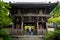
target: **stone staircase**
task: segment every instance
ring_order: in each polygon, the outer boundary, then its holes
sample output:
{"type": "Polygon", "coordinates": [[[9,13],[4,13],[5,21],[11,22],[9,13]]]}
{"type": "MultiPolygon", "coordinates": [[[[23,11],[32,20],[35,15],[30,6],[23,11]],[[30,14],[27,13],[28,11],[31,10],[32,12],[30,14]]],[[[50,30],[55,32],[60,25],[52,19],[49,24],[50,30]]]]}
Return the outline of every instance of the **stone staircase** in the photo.
{"type": "Polygon", "coordinates": [[[12,36],[13,40],[44,40],[44,37],[40,35],[28,35],[20,36],[14,35],[16,36],[12,36]]]}

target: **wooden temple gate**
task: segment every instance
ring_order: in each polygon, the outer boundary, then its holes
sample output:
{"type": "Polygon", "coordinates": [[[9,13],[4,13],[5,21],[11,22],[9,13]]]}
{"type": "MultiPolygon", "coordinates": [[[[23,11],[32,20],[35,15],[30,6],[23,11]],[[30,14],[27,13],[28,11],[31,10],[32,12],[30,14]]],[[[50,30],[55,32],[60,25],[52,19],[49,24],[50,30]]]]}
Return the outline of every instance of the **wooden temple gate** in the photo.
{"type": "Polygon", "coordinates": [[[48,16],[45,16],[41,14],[42,12],[41,12],[37,14],[37,13],[33,13],[33,12],[29,13],[30,10],[29,10],[28,13],[26,13],[25,14],[23,13],[23,14],[20,14],[21,11],[18,10],[18,13],[17,14],[14,14],[13,18],[14,17],[14,26],[12,28],[15,29],[17,33],[20,30],[20,32],[19,33],[21,33],[21,35],[25,35],[24,31],[25,32],[25,28],[26,28],[26,26],[30,26],[30,27],[33,26],[32,28],[34,29],[34,33],[35,33],[35,35],[43,34],[43,31],[46,31],[47,30],[47,27],[46,27],[46,22],[49,17],[48,16]],[[42,30],[42,31],[41,30],[42,30]],[[41,31],[41,32],[40,31],[41,31]]]}
{"type": "Polygon", "coordinates": [[[43,4],[37,3],[38,4],[34,3],[29,4],[31,3],[26,4],[28,3],[10,3],[11,7],[12,7],[11,10],[11,16],[13,17],[13,21],[14,23],[12,27],[12,32],[10,33],[15,34],[26,35],[25,32],[26,26],[27,26],[31,27],[31,25],[33,29],[35,34],[33,35],[41,35],[47,30],[47,26],[46,23],[48,19],[50,16],[50,14],[49,14],[52,9],[56,6],[56,3],[54,3],[50,4],[50,3],[45,4],[41,3],[43,4]]]}

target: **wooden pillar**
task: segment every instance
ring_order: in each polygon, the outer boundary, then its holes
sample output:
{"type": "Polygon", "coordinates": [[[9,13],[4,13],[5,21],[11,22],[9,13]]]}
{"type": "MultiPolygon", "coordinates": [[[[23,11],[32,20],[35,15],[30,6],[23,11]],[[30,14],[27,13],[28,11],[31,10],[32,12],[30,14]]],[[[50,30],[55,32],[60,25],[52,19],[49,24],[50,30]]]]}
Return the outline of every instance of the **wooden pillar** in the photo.
{"type": "Polygon", "coordinates": [[[39,14],[44,14],[42,12],[42,8],[40,11],[39,9],[39,14]]]}
{"type": "Polygon", "coordinates": [[[14,24],[12,24],[12,29],[14,29],[14,24]]]}
{"type": "Polygon", "coordinates": [[[22,36],[23,34],[23,17],[20,19],[22,19],[21,28],[22,36]]]}
{"type": "MultiPolygon", "coordinates": [[[[48,31],[48,23],[46,22],[46,31],[48,31]]],[[[48,17],[46,17],[46,21],[48,20],[48,17]]]]}
{"type": "Polygon", "coordinates": [[[38,33],[38,21],[37,23],[37,35],[38,33]]]}
{"type": "Polygon", "coordinates": [[[12,25],[12,29],[13,31],[15,24],[14,26],[15,22],[15,17],[13,17],[13,21],[14,21],[12,25]]]}
{"type": "Polygon", "coordinates": [[[12,24],[11,34],[13,32],[14,28],[14,24],[12,24]]]}
{"type": "Polygon", "coordinates": [[[38,27],[39,29],[38,22],[38,16],[37,19],[37,35],[38,33],[38,27]]]}
{"type": "MultiPolygon", "coordinates": [[[[18,23],[16,23],[16,29],[18,29],[18,23]]],[[[18,22],[19,21],[18,16],[16,21],[18,22]]]]}
{"type": "Polygon", "coordinates": [[[16,10],[18,11],[18,15],[19,14],[22,12],[20,10],[16,10]]]}
{"type": "Polygon", "coordinates": [[[43,17],[42,17],[41,21],[44,22],[43,17]]]}
{"type": "Polygon", "coordinates": [[[31,16],[29,16],[29,21],[31,21],[31,16]]]}
{"type": "Polygon", "coordinates": [[[46,31],[48,31],[48,23],[46,23],[46,31]]]}

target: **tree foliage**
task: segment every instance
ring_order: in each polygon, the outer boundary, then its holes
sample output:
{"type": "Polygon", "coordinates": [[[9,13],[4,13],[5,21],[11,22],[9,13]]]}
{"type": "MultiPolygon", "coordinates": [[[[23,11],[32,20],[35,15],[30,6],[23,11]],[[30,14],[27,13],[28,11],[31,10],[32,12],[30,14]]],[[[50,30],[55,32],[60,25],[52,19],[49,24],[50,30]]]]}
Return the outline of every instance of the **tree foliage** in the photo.
{"type": "MultiPolygon", "coordinates": [[[[8,11],[9,13],[9,9],[7,8],[10,8],[9,4],[5,4],[2,0],[0,0],[0,38],[1,38],[4,40],[11,40],[11,37],[3,30],[2,29],[3,26],[11,25],[12,24],[12,20],[9,16],[8,11]]],[[[0,40],[1,40],[2,39],[0,39],[0,40]]]]}
{"type": "MultiPolygon", "coordinates": [[[[60,24],[60,3],[58,3],[56,7],[52,10],[50,14],[53,16],[47,20],[49,21],[47,22],[53,23],[60,24]]],[[[58,29],[52,32],[46,32],[45,35],[45,40],[60,40],[60,26],[56,26],[56,29],[58,29]]]]}
{"type": "Polygon", "coordinates": [[[48,22],[51,23],[56,23],[60,24],[60,17],[52,17],[48,19],[48,22]]]}
{"type": "Polygon", "coordinates": [[[60,15],[60,2],[58,2],[57,6],[52,10],[50,14],[54,17],[59,17],[60,15]]]}
{"type": "Polygon", "coordinates": [[[47,22],[56,23],[60,23],[60,3],[58,3],[56,7],[52,10],[50,14],[53,16],[47,20],[49,21],[47,22]]]}
{"type": "Polygon", "coordinates": [[[9,9],[7,8],[12,8],[8,5],[10,4],[6,4],[1,0],[0,1],[0,26],[4,26],[12,24],[12,20],[9,16],[8,11],[9,13],[9,9]]]}

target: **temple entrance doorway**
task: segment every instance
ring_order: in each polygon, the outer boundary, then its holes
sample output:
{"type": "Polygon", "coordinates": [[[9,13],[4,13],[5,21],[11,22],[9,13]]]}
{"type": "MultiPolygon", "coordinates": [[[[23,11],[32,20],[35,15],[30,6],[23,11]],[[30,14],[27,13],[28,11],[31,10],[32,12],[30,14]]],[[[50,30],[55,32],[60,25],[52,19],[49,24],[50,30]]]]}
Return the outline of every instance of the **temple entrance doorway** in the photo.
{"type": "Polygon", "coordinates": [[[35,35],[37,32],[36,33],[37,29],[36,31],[37,27],[36,29],[36,23],[31,22],[27,22],[27,24],[25,21],[24,25],[23,30],[24,28],[24,35],[35,35]]]}

